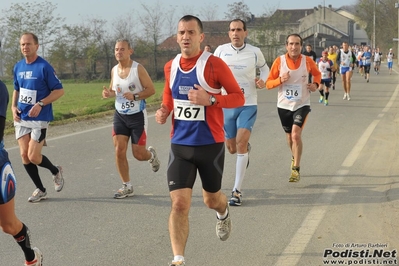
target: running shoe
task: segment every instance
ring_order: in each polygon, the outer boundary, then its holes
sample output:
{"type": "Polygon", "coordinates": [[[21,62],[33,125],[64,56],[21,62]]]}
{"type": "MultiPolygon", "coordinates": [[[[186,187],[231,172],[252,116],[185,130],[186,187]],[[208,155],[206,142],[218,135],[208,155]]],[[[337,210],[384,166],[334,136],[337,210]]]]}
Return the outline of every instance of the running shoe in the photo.
{"type": "Polygon", "coordinates": [[[126,184],[123,184],[123,187],[118,190],[114,195],[114,198],[117,199],[121,199],[126,197],[133,196],[134,194],[133,187],[129,188],[128,188],[126,184]]]}
{"type": "Polygon", "coordinates": [[[349,93],[347,95],[347,100],[349,101],[351,99],[349,93]]]}
{"type": "Polygon", "coordinates": [[[47,192],[42,192],[38,187],[33,193],[31,197],[28,198],[28,202],[39,202],[39,201],[47,199],[46,194],[47,196],[47,192]]]}
{"type": "Polygon", "coordinates": [[[344,93],[343,100],[345,100],[347,96],[347,93],[344,93]]]}
{"type": "Polygon", "coordinates": [[[369,79],[367,79],[367,83],[369,83],[369,79]]]}
{"type": "Polygon", "coordinates": [[[157,172],[159,170],[160,166],[160,162],[157,156],[157,154],[154,148],[155,147],[149,146],[148,149],[153,155],[153,158],[149,160],[150,165],[151,163],[152,169],[153,172],[157,172]]]}
{"type": "Polygon", "coordinates": [[[57,174],[55,175],[53,175],[54,187],[56,192],[60,192],[63,188],[64,185],[63,170],[61,166],[56,166],[58,169],[59,170],[57,174]]]}
{"type": "Polygon", "coordinates": [[[43,260],[43,256],[41,251],[36,247],[34,247],[33,250],[35,254],[35,256],[34,260],[30,262],[27,261],[26,260],[24,265],[27,266],[42,266],[43,260]]]}
{"type": "Polygon", "coordinates": [[[246,168],[248,168],[249,164],[249,155],[251,151],[251,145],[248,141],[247,148],[248,156],[248,160],[246,168]]]}
{"type": "Polygon", "coordinates": [[[241,206],[242,202],[242,193],[240,191],[236,190],[234,191],[232,191],[232,195],[230,200],[229,203],[230,206],[241,206]]]}
{"type": "Polygon", "coordinates": [[[319,103],[322,103],[324,98],[322,97],[324,96],[320,96],[319,103]]]}
{"type": "Polygon", "coordinates": [[[298,170],[294,169],[291,170],[291,175],[289,179],[289,182],[298,182],[300,179],[300,174],[298,170]]]}
{"type": "Polygon", "coordinates": [[[225,219],[221,220],[217,218],[216,231],[216,233],[219,239],[223,241],[224,241],[228,239],[230,235],[232,225],[230,215],[229,209],[229,205],[227,203],[227,208],[228,212],[227,216],[225,219]]]}
{"type": "Polygon", "coordinates": [[[333,89],[334,91],[335,89],[335,85],[334,83],[332,87],[333,89]]]}
{"type": "Polygon", "coordinates": [[[185,262],[183,261],[172,261],[172,263],[168,265],[171,266],[176,266],[185,265],[185,262]]]}
{"type": "Polygon", "coordinates": [[[325,100],[324,105],[324,106],[328,106],[328,100],[325,100]]]}

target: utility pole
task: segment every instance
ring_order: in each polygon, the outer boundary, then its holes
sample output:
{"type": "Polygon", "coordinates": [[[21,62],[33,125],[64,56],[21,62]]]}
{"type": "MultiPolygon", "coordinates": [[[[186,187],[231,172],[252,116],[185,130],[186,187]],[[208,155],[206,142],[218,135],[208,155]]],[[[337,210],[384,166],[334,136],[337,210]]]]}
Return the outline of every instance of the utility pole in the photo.
{"type": "Polygon", "coordinates": [[[397,47],[397,52],[396,56],[397,60],[397,64],[399,65],[398,54],[399,56],[399,2],[397,3],[395,3],[395,8],[398,9],[398,33],[397,38],[394,38],[394,42],[396,40],[398,44],[397,47]]]}
{"type": "Polygon", "coordinates": [[[375,41],[376,37],[376,0],[374,0],[374,4],[373,19],[373,35],[372,48],[376,48],[376,39],[375,41]]]}
{"type": "MultiPolygon", "coordinates": [[[[3,77],[4,73],[3,72],[3,60],[1,56],[0,59],[0,77],[3,77]]],[[[3,37],[4,36],[0,35],[0,55],[2,55],[2,51],[3,37]]]]}

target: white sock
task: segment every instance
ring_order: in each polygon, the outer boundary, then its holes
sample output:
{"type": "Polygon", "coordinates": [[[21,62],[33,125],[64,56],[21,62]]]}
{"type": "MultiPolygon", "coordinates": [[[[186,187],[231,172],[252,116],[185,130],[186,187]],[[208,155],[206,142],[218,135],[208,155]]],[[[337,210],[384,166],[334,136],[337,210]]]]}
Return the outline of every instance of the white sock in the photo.
{"type": "Polygon", "coordinates": [[[154,160],[154,155],[150,150],[151,156],[151,158],[147,161],[152,162],[153,158],[154,160]]]}
{"type": "Polygon", "coordinates": [[[239,191],[241,191],[241,187],[244,179],[247,167],[248,159],[248,153],[244,153],[246,154],[237,154],[236,167],[236,174],[234,188],[238,190],[239,191]]]}
{"type": "Polygon", "coordinates": [[[123,182],[124,186],[125,185],[130,189],[132,186],[131,181],[127,182],[123,182]]]}
{"type": "Polygon", "coordinates": [[[184,263],[184,256],[180,255],[176,255],[176,257],[175,255],[173,260],[174,262],[183,261],[184,263]]]}
{"type": "Polygon", "coordinates": [[[220,220],[222,220],[226,218],[228,214],[228,209],[226,208],[225,212],[222,214],[221,215],[218,211],[217,214],[217,218],[220,220]]]}

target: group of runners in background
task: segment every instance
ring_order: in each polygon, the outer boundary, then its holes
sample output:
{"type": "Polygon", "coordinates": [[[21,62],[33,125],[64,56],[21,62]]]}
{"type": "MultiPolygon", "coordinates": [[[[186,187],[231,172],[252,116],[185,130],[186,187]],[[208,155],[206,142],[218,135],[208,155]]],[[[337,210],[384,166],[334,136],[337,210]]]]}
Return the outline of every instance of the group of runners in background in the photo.
{"type": "Polygon", "coordinates": [[[357,67],[357,72],[362,75],[368,84],[370,81],[370,72],[372,67],[377,76],[380,72],[381,63],[385,58],[390,76],[392,73],[393,60],[395,56],[391,47],[385,55],[378,47],[372,48],[367,45],[355,45],[349,46],[347,42],[343,42],[340,48],[336,45],[330,46],[322,51],[320,57],[312,50],[312,46],[308,44],[303,52],[303,54],[312,58],[318,66],[319,70],[322,74],[322,80],[319,89],[320,97],[319,102],[327,106],[330,88],[335,89],[337,75],[341,75],[344,92],[343,100],[350,100],[351,81],[353,73],[357,67]]]}

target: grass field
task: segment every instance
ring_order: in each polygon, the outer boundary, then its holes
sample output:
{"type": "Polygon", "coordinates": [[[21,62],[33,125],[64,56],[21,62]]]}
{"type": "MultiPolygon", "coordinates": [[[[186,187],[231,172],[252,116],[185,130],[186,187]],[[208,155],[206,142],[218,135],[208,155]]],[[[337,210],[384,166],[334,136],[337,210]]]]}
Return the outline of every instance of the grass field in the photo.
{"type": "MultiPolygon", "coordinates": [[[[113,111],[115,98],[103,99],[101,95],[103,86],[109,86],[109,81],[85,83],[74,83],[66,81],[63,81],[63,85],[65,93],[60,99],[53,103],[53,107],[55,120],[52,124],[62,124],[66,123],[71,119],[83,119],[86,117],[100,116],[113,111]]],[[[13,130],[13,123],[11,109],[11,104],[13,89],[13,84],[10,82],[6,82],[10,97],[10,100],[7,113],[6,129],[6,133],[13,130]]],[[[161,100],[164,83],[162,82],[154,82],[156,92],[154,95],[147,99],[147,105],[151,105],[158,104],[161,100]]]]}

